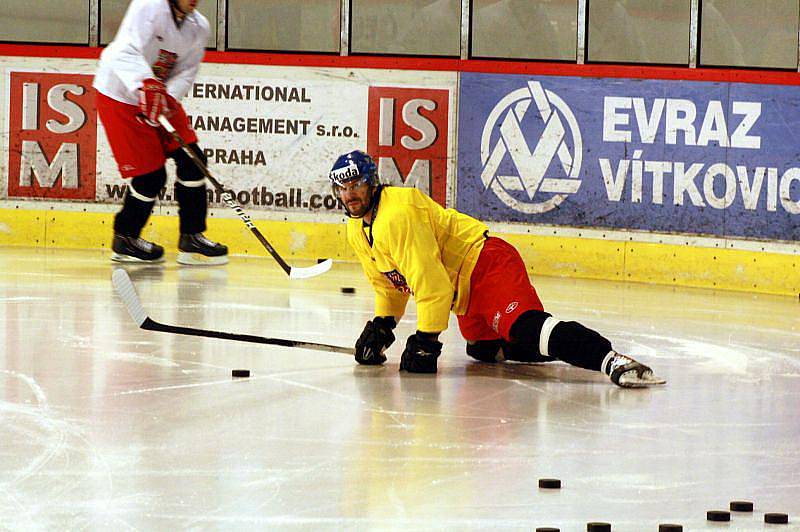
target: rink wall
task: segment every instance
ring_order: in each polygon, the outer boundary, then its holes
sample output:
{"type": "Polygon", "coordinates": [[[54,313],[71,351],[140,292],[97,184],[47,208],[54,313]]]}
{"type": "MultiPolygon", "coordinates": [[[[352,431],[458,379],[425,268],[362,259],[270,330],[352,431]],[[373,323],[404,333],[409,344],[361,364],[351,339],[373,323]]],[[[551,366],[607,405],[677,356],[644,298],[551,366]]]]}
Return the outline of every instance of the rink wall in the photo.
{"type": "MultiPolygon", "coordinates": [[[[193,89],[184,103],[217,178],[230,188],[273,245],[288,258],[355,260],[345,243],[343,210],[332,197],[325,177],[332,161],[342,152],[363,148],[376,156],[384,182],[421,188],[442,204],[476,216],[517,245],[533,274],[636,281],[792,295],[800,294],[800,160],[796,131],[800,131],[800,97],[798,73],[392,58],[282,55],[209,52],[193,89]]],[[[4,136],[0,156],[0,245],[82,248],[106,248],[124,189],[96,112],[91,82],[99,49],[0,44],[0,130],[4,136]]],[[[212,194],[209,236],[225,241],[236,254],[266,255],[240,220],[212,194]]],[[[168,186],[145,233],[174,251],[177,239],[176,207],[168,186]]]]}

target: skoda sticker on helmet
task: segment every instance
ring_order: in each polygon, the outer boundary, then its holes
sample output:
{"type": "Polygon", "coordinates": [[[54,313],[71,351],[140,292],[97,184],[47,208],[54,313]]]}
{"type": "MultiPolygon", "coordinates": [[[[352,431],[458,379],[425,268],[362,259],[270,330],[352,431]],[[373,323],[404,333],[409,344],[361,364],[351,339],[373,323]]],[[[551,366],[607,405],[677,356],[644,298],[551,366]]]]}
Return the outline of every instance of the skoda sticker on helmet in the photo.
{"type": "Polygon", "coordinates": [[[581,184],[579,177],[582,159],[582,142],[580,129],[573,113],[564,101],[552,91],[544,89],[539,81],[529,81],[527,87],[512,91],[499,101],[488,116],[481,137],[481,178],[485,189],[491,189],[503,203],[514,210],[529,214],[541,214],[554,209],[570,195],[578,191],[581,184]],[[529,112],[538,112],[543,124],[543,131],[538,139],[527,138],[521,124],[529,112]],[[508,157],[516,171],[515,175],[503,174],[501,167],[508,157]]]}
{"type": "Polygon", "coordinates": [[[330,179],[341,185],[350,180],[359,176],[359,172],[358,168],[355,163],[351,162],[348,166],[341,168],[332,170],[330,173],[330,179]]]}

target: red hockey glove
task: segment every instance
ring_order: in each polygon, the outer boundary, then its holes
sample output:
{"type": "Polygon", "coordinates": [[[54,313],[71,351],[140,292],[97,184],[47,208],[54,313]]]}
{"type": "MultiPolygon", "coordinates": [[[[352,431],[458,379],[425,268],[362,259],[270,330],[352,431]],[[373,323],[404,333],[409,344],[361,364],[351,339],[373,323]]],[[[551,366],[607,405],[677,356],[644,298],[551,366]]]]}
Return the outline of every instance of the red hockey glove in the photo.
{"type": "Polygon", "coordinates": [[[168,96],[166,91],[166,87],[160,80],[153,78],[148,78],[143,81],[143,85],[139,90],[139,107],[144,122],[153,127],[158,127],[158,119],[161,114],[165,114],[168,110],[168,96]]]}

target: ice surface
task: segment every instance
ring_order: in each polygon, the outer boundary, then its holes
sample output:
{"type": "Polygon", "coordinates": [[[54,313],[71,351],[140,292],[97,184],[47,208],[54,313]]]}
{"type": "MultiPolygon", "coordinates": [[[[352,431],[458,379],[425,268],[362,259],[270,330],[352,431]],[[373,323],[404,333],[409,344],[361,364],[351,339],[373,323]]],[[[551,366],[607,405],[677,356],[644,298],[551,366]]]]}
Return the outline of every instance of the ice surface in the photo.
{"type": "MultiPolygon", "coordinates": [[[[795,298],[556,278],[533,279],[548,310],[561,319],[576,319],[610,337],[617,349],[650,364],[669,385],[651,390],[622,390],[600,375],[561,364],[493,366],[470,362],[452,319],[437,377],[401,374],[396,371],[405,337],[415,330],[413,305],[400,325],[385,367],[359,367],[347,355],[156,333],[138,329],[112,290],[109,256],[100,252],[50,251],[5,248],[0,263],[0,529],[83,530],[260,529],[351,530],[531,530],[540,525],[581,532],[589,521],[611,521],[614,532],[657,530],[658,523],[682,523],[685,530],[800,530],[800,305],[795,298]],[[734,514],[730,525],[705,522],[706,510],[727,509],[730,500],[753,500],[754,514],[734,514]],[[763,525],[763,512],[788,512],[790,525],[763,525]],[[562,479],[562,490],[538,490],[537,480],[546,476],[562,479]],[[231,368],[250,368],[250,379],[231,379],[231,368]]],[[[234,258],[224,267],[141,266],[128,268],[145,309],[153,319],[170,324],[351,346],[371,314],[372,294],[356,266],[339,264],[319,278],[290,281],[271,259],[234,258]],[[356,286],[356,295],[341,294],[341,286],[356,286]]]]}

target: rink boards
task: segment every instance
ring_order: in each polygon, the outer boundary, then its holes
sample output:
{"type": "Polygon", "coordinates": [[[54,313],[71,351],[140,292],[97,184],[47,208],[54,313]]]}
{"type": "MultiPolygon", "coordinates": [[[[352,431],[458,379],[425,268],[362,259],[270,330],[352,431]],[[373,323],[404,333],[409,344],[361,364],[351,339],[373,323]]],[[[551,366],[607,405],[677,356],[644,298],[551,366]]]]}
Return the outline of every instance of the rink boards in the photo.
{"type": "MultiPolygon", "coordinates": [[[[800,125],[800,107],[794,77],[779,72],[767,78],[727,71],[690,72],[684,70],[508,64],[449,61],[346,58],[281,57],[277,66],[274,55],[210,53],[185,104],[216,177],[231,189],[274,246],[289,258],[355,260],[344,240],[343,211],[331,195],[326,174],[337,154],[361,148],[376,156],[384,182],[421,188],[442,204],[480,218],[519,247],[532,274],[640,281],[794,295],[800,293],[800,162],[793,136],[800,125]]],[[[107,248],[110,226],[125,189],[97,118],[91,81],[98,51],[91,49],[66,50],[86,57],[40,57],[61,54],[53,48],[4,45],[0,52],[0,122],[3,138],[0,166],[0,244],[74,248],[107,248]]],[[[265,255],[258,242],[218,197],[212,196],[209,235],[228,244],[234,254],[265,255]]],[[[176,208],[168,185],[145,235],[174,250],[177,240],[176,208]]]]}

